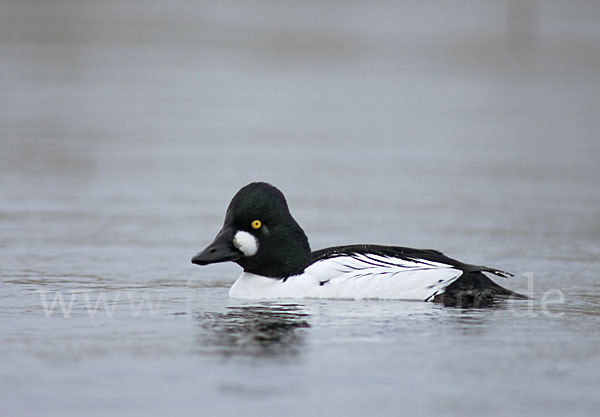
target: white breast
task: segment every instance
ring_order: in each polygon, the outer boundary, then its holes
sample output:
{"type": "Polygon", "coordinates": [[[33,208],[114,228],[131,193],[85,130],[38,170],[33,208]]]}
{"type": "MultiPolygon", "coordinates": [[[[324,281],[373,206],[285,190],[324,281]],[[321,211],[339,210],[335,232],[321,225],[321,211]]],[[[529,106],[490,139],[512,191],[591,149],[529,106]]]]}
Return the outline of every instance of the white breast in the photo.
{"type": "Polygon", "coordinates": [[[278,298],[332,298],[355,299],[388,299],[429,301],[462,275],[462,271],[450,265],[424,260],[407,260],[372,254],[358,254],[350,256],[342,256],[324,259],[316,262],[308,267],[303,274],[290,277],[284,281],[243,272],[228,292],[231,297],[253,299],[278,298]]]}

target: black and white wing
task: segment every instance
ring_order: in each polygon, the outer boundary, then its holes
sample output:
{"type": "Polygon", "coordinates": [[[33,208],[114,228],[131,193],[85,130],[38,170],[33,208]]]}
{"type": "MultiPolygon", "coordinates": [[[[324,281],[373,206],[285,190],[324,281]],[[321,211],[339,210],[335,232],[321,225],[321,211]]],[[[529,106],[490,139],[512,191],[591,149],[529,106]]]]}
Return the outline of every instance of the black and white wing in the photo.
{"type": "MultiPolygon", "coordinates": [[[[377,298],[388,299],[421,300],[427,301],[444,291],[446,287],[460,277],[465,272],[459,266],[425,258],[396,253],[392,257],[390,252],[371,249],[374,247],[359,246],[356,250],[338,250],[341,248],[328,248],[329,252],[316,252],[315,260],[304,272],[313,280],[318,280],[321,288],[321,296],[336,298],[377,298]]],[[[442,255],[438,252],[432,251],[428,254],[442,255]]]]}

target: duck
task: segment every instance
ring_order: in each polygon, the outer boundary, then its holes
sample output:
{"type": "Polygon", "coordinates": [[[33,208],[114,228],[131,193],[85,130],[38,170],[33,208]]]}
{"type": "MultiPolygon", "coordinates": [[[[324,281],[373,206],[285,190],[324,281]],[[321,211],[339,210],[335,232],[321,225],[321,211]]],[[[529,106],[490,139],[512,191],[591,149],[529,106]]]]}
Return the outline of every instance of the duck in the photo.
{"type": "Polygon", "coordinates": [[[439,303],[450,306],[488,306],[502,299],[527,297],[498,285],[488,275],[506,278],[513,275],[500,269],[464,263],[449,257],[437,250],[373,244],[351,244],[312,251],[306,234],[291,214],[284,194],[277,187],[265,182],[253,182],[243,187],[235,194],[227,208],[223,225],[212,242],[204,249],[193,256],[192,263],[202,266],[224,262],[234,262],[244,270],[229,289],[229,297],[254,300],[291,298],[342,299],[350,300],[367,299],[421,301],[439,303]]]}

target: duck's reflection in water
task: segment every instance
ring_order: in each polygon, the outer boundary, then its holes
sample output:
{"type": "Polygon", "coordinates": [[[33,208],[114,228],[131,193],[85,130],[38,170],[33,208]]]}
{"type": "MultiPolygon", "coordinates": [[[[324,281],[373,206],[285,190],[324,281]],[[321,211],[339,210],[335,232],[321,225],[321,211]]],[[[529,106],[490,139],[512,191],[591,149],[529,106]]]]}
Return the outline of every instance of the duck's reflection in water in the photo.
{"type": "Polygon", "coordinates": [[[196,318],[201,330],[197,338],[199,353],[216,353],[226,356],[240,356],[273,357],[291,355],[296,355],[301,352],[304,345],[305,329],[309,327],[307,320],[309,315],[302,311],[302,306],[295,304],[279,304],[263,303],[259,305],[228,307],[226,312],[205,312],[198,314],[196,318]]]}

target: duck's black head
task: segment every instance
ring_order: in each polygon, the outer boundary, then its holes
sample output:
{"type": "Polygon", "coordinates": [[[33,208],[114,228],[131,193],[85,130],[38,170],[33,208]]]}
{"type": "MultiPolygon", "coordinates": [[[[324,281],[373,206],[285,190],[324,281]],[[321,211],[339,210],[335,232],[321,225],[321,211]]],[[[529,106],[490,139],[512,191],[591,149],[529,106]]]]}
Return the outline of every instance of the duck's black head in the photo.
{"type": "Polygon", "coordinates": [[[284,195],[275,187],[267,183],[256,182],[247,185],[238,191],[229,204],[222,229],[211,244],[192,258],[193,263],[200,265],[229,261],[237,262],[247,272],[274,278],[284,278],[301,273],[310,261],[311,253],[307,237],[290,213],[284,195]]]}

